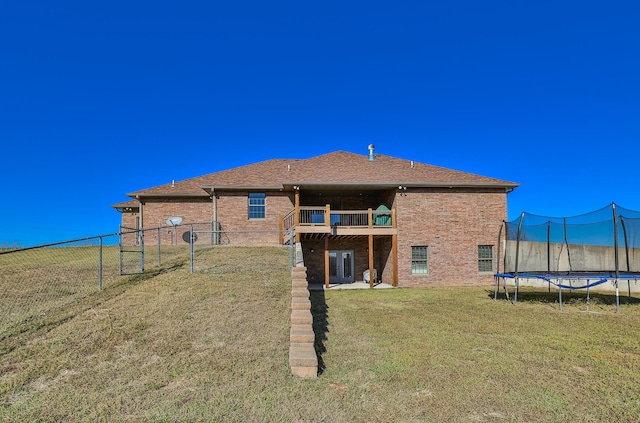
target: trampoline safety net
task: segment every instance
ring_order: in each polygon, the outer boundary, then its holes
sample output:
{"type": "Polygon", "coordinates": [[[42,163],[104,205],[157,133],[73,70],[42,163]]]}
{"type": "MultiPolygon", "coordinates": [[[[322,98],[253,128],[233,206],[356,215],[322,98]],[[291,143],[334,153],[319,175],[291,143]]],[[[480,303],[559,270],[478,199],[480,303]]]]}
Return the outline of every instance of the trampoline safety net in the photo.
{"type": "Polygon", "coordinates": [[[640,273],[640,212],[624,208],[613,203],[608,206],[583,215],[568,217],[550,217],[524,213],[518,218],[509,222],[504,222],[499,235],[504,252],[503,274],[537,274],[565,276],[586,274],[617,276],[623,274],[640,273]]]}

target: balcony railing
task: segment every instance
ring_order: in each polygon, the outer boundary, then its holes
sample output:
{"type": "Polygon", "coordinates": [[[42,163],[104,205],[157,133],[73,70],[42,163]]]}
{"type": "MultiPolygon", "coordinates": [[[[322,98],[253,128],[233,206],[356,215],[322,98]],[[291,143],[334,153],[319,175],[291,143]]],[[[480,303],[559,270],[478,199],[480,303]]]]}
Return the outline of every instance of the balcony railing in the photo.
{"type": "Polygon", "coordinates": [[[288,229],[294,226],[324,226],[358,228],[375,227],[385,227],[390,228],[394,227],[394,212],[391,210],[375,210],[371,209],[363,210],[331,210],[328,205],[324,207],[304,206],[299,206],[297,220],[295,210],[287,214],[283,219],[283,225],[284,229],[288,229]]]}

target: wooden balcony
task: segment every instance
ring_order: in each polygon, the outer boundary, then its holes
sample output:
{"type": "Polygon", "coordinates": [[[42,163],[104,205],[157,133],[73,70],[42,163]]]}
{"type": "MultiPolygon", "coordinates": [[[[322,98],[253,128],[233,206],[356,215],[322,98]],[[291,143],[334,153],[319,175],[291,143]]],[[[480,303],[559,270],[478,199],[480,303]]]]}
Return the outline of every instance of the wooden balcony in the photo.
{"type": "Polygon", "coordinates": [[[324,207],[299,206],[282,218],[281,226],[285,231],[294,228],[295,234],[318,234],[318,236],[325,234],[349,236],[368,235],[397,235],[395,210],[374,210],[370,208],[366,210],[331,210],[329,204],[324,207]]]}

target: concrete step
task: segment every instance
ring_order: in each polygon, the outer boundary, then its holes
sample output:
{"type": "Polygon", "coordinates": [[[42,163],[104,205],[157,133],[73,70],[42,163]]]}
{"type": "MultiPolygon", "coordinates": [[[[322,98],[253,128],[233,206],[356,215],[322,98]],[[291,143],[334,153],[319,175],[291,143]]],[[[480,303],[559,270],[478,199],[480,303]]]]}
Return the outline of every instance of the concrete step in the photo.
{"type": "Polygon", "coordinates": [[[289,364],[293,375],[302,378],[317,378],[318,366],[318,359],[314,348],[315,334],[312,328],[313,318],[310,310],[311,306],[309,295],[306,267],[299,267],[295,266],[292,272],[292,284],[291,319],[289,364]]]}
{"type": "Polygon", "coordinates": [[[305,287],[293,287],[291,291],[292,298],[294,297],[298,297],[309,298],[309,290],[305,287]]]}
{"type": "Polygon", "coordinates": [[[294,324],[291,328],[290,335],[290,343],[309,343],[313,344],[315,340],[315,334],[312,329],[310,325],[298,325],[294,324]]]}
{"type": "Polygon", "coordinates": [[[293,274],[292,277],[292,283],[299,283],[303,282],[308,283],[306,274],[293,274]]]}
{"type": "Polygon", "coordinates": [[[293,375],[299,377],[307,379],[313,379],[317,378],[317,373],[318,371],[317,366],[313,366],[315,367],[291,367],[291,371],[293,375]]]}
{"type": "Polygon", "coordinates": [[[292,368],[297,367],[315,367],[317,370],[318,362],[317,356],[312,344],[308,343],[292,343],[290,348],[289,357],[290,365],[292,368]]]}
{"type": "Polygon", "coordinates": [[[307,288],[308,287],[308,283],[307,279],[292,279],[292,287],[303,287],[307,288]]]}
{"type": "Polygon", "coordinates": [[[291,325],[298,324],[306,324],[311,325],[313,322],[313,318],[310,310],[298,310],[294,309],[291,313],[291,325]]]}
{"type": "Polygon", "coordinates": [[[307,294],[306,298],[305,296],[292,296],[291,307],[291,309],[304,310],[310,310],[311,308],[311,302],[307,294]]]}

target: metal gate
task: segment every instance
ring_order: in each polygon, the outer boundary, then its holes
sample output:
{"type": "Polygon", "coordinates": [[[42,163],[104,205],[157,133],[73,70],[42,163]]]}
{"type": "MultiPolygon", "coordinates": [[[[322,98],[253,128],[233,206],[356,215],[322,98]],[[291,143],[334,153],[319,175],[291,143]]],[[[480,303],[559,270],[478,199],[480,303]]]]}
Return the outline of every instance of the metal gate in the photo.
{"type": "Polygon", "coordinates": [[[144,273],[144,231],[139,229],[120,226],[119,253],[119,269],[120,275],[131,275],[144,273]]]}

